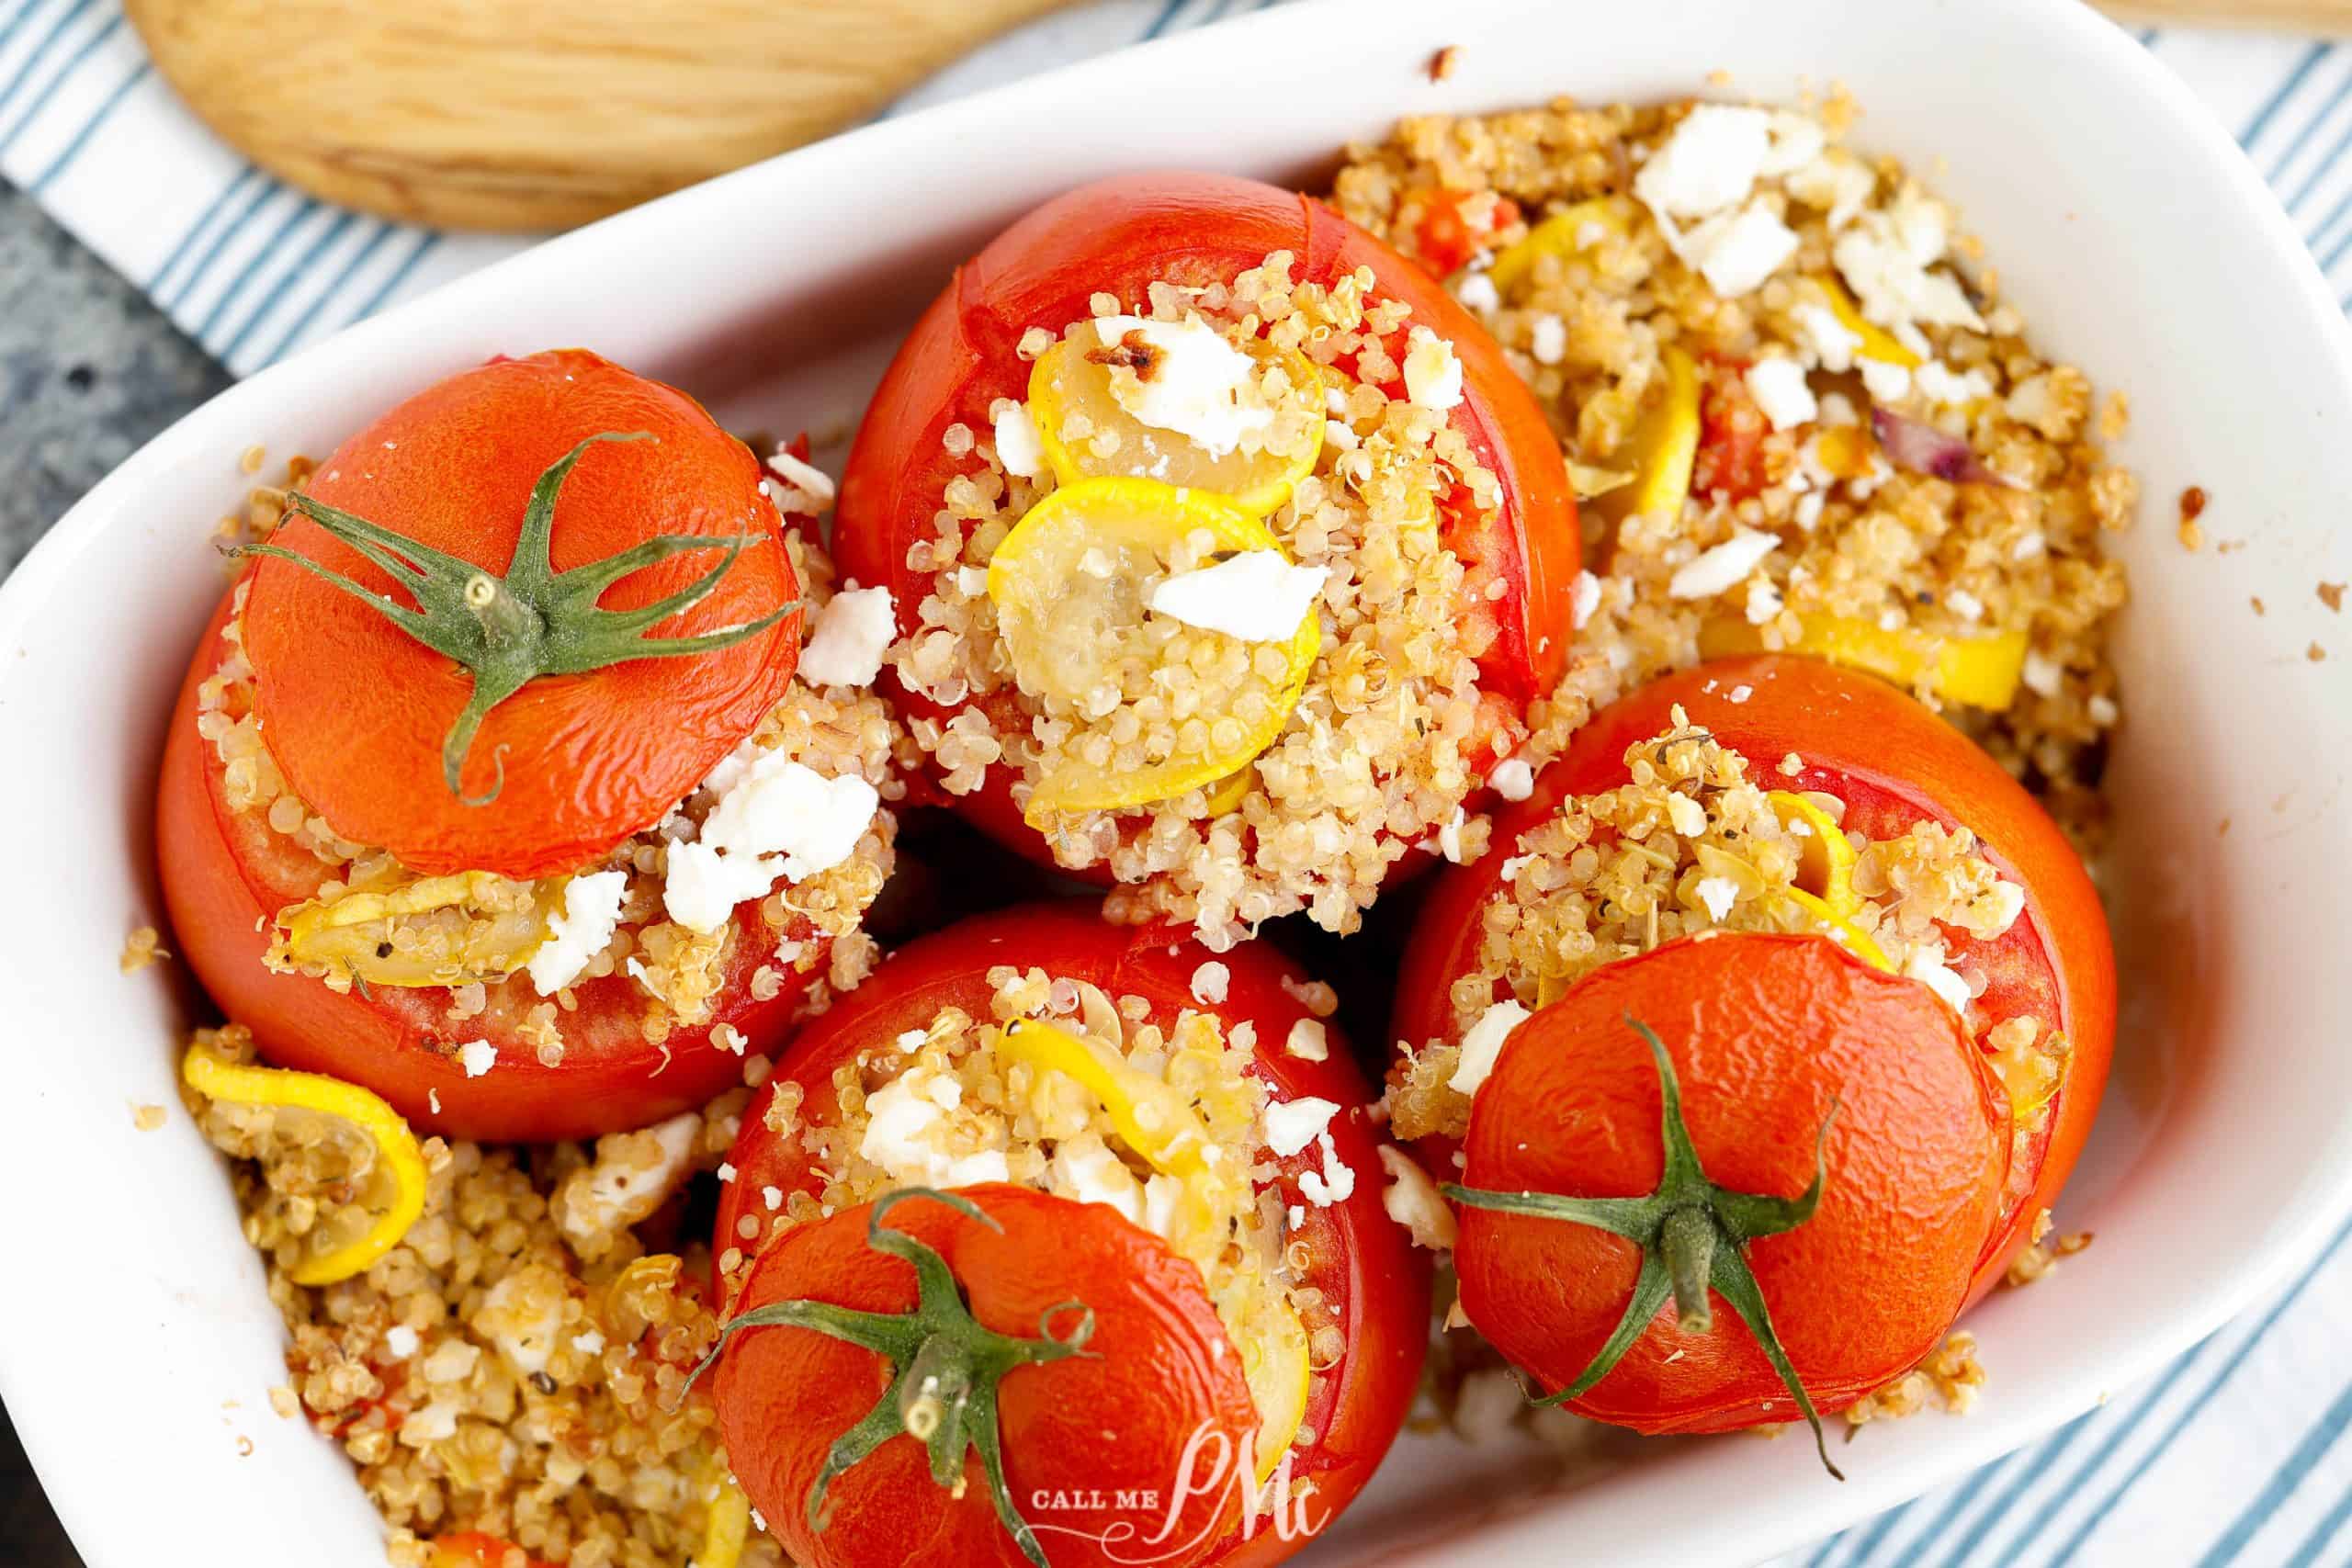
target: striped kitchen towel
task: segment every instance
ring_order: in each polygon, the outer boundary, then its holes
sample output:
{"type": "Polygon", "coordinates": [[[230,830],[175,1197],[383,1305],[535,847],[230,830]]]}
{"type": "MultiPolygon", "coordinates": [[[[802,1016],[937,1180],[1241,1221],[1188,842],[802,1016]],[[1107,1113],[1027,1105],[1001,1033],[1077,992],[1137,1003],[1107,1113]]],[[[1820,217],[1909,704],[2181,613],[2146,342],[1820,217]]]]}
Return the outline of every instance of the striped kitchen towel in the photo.
{"type": "MultiPolygon", "coordinates": [[[[2352,1564],[2352,1372],[2340,1350],[2352,1335],[2352,1225],[2280,1292],[2138,1386],[2125,1389],[2055,1434],[1947,1488],[1863,1523],[1784,1562],[1804,1568],[2022,1568],[2352,1564]]],[[[520,248],[524,241],[434,232],[340,211],[280,185],[208,136],[155,75],[114,0],[0,0],[0,175],[24,188],[235,372],[251,372],[373,311],[520,248]]],[[[2346,302],[2352,302],[2352,48],[2283,38],[2170,32],[2140,35],[2241,137],[2346,302]]],[[[913,95],[901,109],[1274,0],[1104,0],[1039,22],[975,56],[913,95]]]]}

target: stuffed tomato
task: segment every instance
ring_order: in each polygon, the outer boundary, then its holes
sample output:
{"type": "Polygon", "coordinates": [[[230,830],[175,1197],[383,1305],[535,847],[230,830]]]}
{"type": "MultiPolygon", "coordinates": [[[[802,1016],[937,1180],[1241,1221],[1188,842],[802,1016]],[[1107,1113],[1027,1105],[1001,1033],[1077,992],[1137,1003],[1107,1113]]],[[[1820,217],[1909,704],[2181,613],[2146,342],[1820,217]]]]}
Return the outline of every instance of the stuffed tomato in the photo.
{"type": "Polygon", "coordinates": [[[1599,968],[1682,936],[1725,930],[1820,933],[1875,969],[1921,982],[1958,1015],[2003,1088],[2012,1144],[1997,1220],[1971,1271],[1973,1300],[2034,1236],[2079,1155],[2103,1090],[2115,1023],[2115,963],[2102,908],[2079,856],[2035,800],[1970,740],[1909,697],[1872,678],[1804,657],[1769,656],[1709,663],[1651,683],[1600,713],[1538,778],[1532,795],[1497,815],[1487,857],[1441,880],[1422,915],[1400,979],[1396,1032],[1408,1048],[1391,1072],[1398,1136],[1458,1139],[1467,1123],[1479,1066],[1524,1010],[1543,1009],[1599,968]]]}
{"type": "Polygon", "coordinates": [[[1266,919],[1298,911],[1345,932],[1414,846],[1459,852],[1455,829],[1483,795],[1487,772],[1524,739],[1529,703],[1550,696],[1566,661],[1580,539],[1561,453],[1542,412],[1485,332],[1419,268],[1311,198],[1227,175],[1154,173],[1082,186],[1032,212],[966,265],[904,344],[867,413],[843,480],[837,547],[847,576],[890,591],[899,634],[890,669],[930,782],[955,808],[1021,852],[1109,886],[1115,919],[1187,923],[1218,947],[1266,919]]]}
{"type": "Polygon", "coordinates": [[[1379,1139],[1345,1045],[1301,999],[1319,994],[1261,943],[1219,957],[1170,931],[1110,927],[1085,906],[1035,906],[981,917],[914,942],[800,1037],[746,1115],[722,1194],[715,1247],[730,1323],[710,1377],[732,1470],[797,1562],[833,1568],[910,1562],[1103,1563],[1142,1540],[1169,1563],[1266,1564],[1297,1551],[1360,1490],[1399,1428],[1417,1383],[1428,1315],[1428,1267],[1385,1209],[1389,1181],[1427,1182],[1379,1139]],[[922,1400],[926,1376],[967,1397],[944,1425],[922,1400]]]}
{"type": "Polygon", "coordinates": [[[294,489],[199,640],[169,733],[158,797],[158,855],[178,946],[213,997],[272,1061],[365,1085],[421,1127],[481,1139],[556,1139],[633,1127],[701,1104],[868,961],[858,921],[889,870],[891,718],[841,657],[824,660],[833,685],[797,677],[804,624],[833,618],[830,564],[775,503],[807,504],[687,396],[580,350],[495,361],[433,386],[356,434],[294,489]]]}

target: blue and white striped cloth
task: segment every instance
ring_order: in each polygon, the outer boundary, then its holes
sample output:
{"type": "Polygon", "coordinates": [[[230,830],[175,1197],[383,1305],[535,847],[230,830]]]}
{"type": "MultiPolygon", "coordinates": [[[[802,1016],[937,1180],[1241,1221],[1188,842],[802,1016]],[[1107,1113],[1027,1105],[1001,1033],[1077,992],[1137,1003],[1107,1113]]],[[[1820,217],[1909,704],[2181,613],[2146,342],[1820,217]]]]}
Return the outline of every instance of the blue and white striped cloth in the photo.
{"type": "MultiPolygon", "coordinates": [[[[1943,1490],[1859,1525],[1788,1561],[1806,1568],[2019,1568],[2352,1564],[2352,1224],[2288,1288],[2150,1379],[2044,1439],[1943,1490]]],[[[159,80],[114,0],[0,0],[0,174],[25,189],[234,371],[246,374],[381,308],[517,249],[524,241],[440,233],[341,212],[277,183],[206,134],[159,80]]],[[[2265,37],[2167,31],[2140,35],[2242,139],[2347,302],[2352,302],[2352,47],[2265,37]]],[[[905,107],[1274,2],[1271,0],[1105,0],[1029,27],[926,85],[905,107]]]]}

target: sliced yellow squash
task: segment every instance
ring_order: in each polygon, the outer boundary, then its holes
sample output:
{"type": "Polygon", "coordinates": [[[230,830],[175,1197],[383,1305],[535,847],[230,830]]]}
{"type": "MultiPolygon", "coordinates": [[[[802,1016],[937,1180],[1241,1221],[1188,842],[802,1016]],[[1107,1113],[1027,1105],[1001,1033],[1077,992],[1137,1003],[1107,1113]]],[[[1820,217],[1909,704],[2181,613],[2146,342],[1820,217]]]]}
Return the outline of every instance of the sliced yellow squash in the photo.
{"type": "Polygon", "coordinates": [[[398,987],[454,986],[502,978],[520,968],[548,935],[548,911],[561,907],[561,884],[518,883],[490,873],[469,872],[349,891],[329,901],[311,900],[282,910],[276,919],[285,954],[298,966],[321,968],[373,985],[398,987]]]}
{"type": "Polygon", "coordinates": [[[423,1213],[427,1178],[421,1150],[407,1123],[380,1098],[355,1085],[322,1075],[229,1063],[205,1045],[191,1045],[182,1062],[182,1077],[188,1087],[208,1099],[276,1111],[282,1124],[312,1116],[332,1121],[336,1134],[359,1139],[367,1150],[352,1178],[357,1194],[355,1206],[369,1218],[364,1227],[294,1268],[289,1275],[298,1285],[323,1286],[357,1275],[398,1244],[423,1213]]]}
{"type": "MultiPolygon", "coordinates": [[[[1890,631],[1859,617],[1815,615],[1803,616],[1801,635],[1790,649],[1868,672],[1908,690],[1926,682],[1938,695],[1970,705],[1995,711],[2007,707],[2017,695],[2029,643],[2023,630],[1967,637],[1939,637],[1907,627],[1890,631]]],[[[1702,626],[1699,643],[1702,658],[1713,659],[1762,651],[1762,631],[1738,617],[1720,617],[1702,626]]]]}
{"type": "MultiPolygon", "coordinates": [[[[1169,571],[1180,543],[1206,541],[1211,554],[1282,549],[1263,523],[1205,493],[1141,479],[1094,479],[1064,486],[1036,503],[1000,545],[989,565],[988,587],[1017,680],[1031,694],[1082,706],[1131,659],[1158,666],[1175,624],[1148,614],[1145,586],[1169,571]]],[[[1228,778],[1271,745],[1287,723],[1320,648],[1320,620],[1311,606],[1286,643],[1272,644],[1282,651],[1282,674],[1270,681],[1252,670],[1234,690],[1202,703],[1202,715],[1236,722],[1233,744],[1182,748],[1122,773],[1069,761],[1037,782],[1025,810],[1034,825],[1050,811],[1119,809],[1146,805],[1228,778]]]]}
{"type": "Polygon", "coordinates": [[[1853,352],[1858,357],[1902,367],[1906,369],[1917,368],[1923,363],[1921,357],[1878,326],[1864,318],[1855,301],[1834,276],[1825,274],[1807,278],[1803,286],[1834,314],[1842,327],[1861,340],[1853,352]]]}
{"type": "Polygon", "coordinates": [[[1701,431],[1699,378],[1695,362],[1685,350],[1668,345],[1662,352],[1665,378],[1656,396],[1645,406],[1623,450],[1611,459],[1611,468],[1634,472],[1634,481],[1600,493],[1592,503],[1599,513],[1612,524],[1634,515],[1670,517],[1678,513],[1690,492],[1701,431]]]}
{"type": "Polygon", "coordinates": [[[714,1458],[706,1481],[718,1491],[707,1512],[706,1529],[701,1550],[691,1558],[694,1568],[738,1568],[750,1531],[752,1508],[747,1496],[735,1483],[723,1461],[714,1458]]]}
{"type": "Polygon", "coordinates": [[[1297,481],[1315,471],[1326,426],[1324,379],[1317,367],[1301,352],[1254,340],[1243,350],[1258,367],[1238,394],[1257,400],[1274,413],[1267,445],[1244,444],[1219,455],[1181,433],[1148,424],[1121,402],[1111,366],[1095,357],[1110,348],[1091,323],[1049,347],[1033,365],[1028,402],[1048,463],[1060,485],[1102,477],[1150,479],[1207,493],[1250,515],[1268,515],[1286,502],[1297,481]],[[1107,432],[1113,442],[1105,454],[1101,439],[1107,432]]]}
{"type": "Polygon", "coordinates": [[[1566,261],[1587,253],[1596,225],[1600,231],[1621,237],[1629,231],[1632,214],[1631,203],[1623,197],[1602,197],[1575,203],[1546,217],[1497,256],[1488,275],[1497,290],[1505,296],[1532,275],[1539,261],[1547,254],[1566,261]]]}

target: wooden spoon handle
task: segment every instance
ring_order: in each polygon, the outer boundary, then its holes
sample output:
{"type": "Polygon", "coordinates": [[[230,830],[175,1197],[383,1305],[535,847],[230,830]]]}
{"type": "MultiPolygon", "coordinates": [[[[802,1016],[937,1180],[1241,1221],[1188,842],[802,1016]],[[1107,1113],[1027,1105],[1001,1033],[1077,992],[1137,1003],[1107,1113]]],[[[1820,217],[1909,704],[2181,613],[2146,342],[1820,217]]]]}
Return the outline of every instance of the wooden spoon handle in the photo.
{"type": "Polygon", "coordinates": [[[125,0],[126,9],[163,74],[215,132],[272,173],[325,198],[396,219],[466,228],[551,229],[576,224],[861,122],[909,87],[990,37],[1064,4],[1067,0],[411,0],[355,6],[350,0],[125,0]]]}

